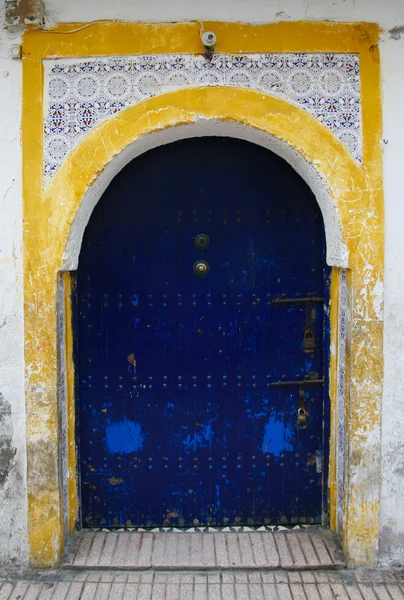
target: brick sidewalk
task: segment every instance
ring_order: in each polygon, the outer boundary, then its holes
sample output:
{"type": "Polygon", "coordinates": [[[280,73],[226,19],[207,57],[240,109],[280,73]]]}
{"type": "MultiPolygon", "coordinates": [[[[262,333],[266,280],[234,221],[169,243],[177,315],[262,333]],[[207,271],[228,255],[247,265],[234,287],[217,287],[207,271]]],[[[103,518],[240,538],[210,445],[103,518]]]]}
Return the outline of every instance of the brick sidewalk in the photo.
{"type": "Polygon", "coordinates": [[[204,572],[186,573],[158,572],[80,571],[70,570],[23,573],[16,571],[0,574],[0,600],[404,600],[404,572],[375,570],[339,571],[316,571],[292,572],[280,571],[247,573],[243,572],[204,572]]]}

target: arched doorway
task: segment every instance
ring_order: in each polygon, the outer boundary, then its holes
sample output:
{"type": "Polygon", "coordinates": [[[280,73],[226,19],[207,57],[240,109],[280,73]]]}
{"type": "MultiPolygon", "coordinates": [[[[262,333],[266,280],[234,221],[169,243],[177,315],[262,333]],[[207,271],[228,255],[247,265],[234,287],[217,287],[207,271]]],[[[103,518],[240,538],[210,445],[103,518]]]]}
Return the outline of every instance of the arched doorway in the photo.
{"type": "Polygon", "coordinates": [[[236,139],[212,137],[186,140],[157,148],[135,159],[113,180],[96,207],[85,231],[77,275],[76,334],[76,367],[83,526],[129,526],[258,525],[272,523],[316,523],[324,521],[328,454],[328,314],[328,270],[325,263],[324,229],[320,210],[310,189],[287,163],[266,149],[236,139]]]}

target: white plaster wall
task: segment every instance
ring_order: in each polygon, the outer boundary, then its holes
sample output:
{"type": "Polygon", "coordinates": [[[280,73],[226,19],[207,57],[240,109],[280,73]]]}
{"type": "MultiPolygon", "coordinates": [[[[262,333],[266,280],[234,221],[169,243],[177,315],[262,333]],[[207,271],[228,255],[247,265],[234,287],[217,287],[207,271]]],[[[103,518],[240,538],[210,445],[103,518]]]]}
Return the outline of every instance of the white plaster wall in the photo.
{"type": "MultiPolygon", "coordinates": [[[[25,562],[27,557],[27,517],[24,376],[23,347],[22,240],[21,148],[20,135],[21,105],[21,61],[12,60],[9,56],[11,44],[19,44],[19,38],[8,36],[0,26],[0,564],[10,561],[20,563],[25,562]]],[[[0,6],[0,25],[4,24],[3,1],[0,6]]]]}
{"type": "MultiPolygon", "coordinates": [[[[45,0],[46,27],[61,22],[119,19],[129,21],[226,20],[252,22],[269,22],[285,20],[373,21],[386,29],[381,41],[381,57],[384,119],[386,243],[385,330],[384,338],[385,378],[383,402],[382,447],[383,473],[381,488],[380,562],[384,565],[404,564],[404,233],[404,187],[401,175],[404,169],[404,8],[404,0],[266,0],[152,0],[68,0],[45,0]]],[[[8,414],[0,427],[0,435],[12,435],[12,443],[18,450],[12,461],[11,469],[4,486],[0,486],[0,564],[8,556],[14,560],[24,560],[26,553],[25,419],[23,389],[22,248],[20,119],[21,63],[8,58],[10,45],[15,42],[0,29],[0,392],[11,407],[11,418],[8,414]]],[[[0,21],[4,2],[0,0],[0,21]]]]}
{"type": "Polygon", "coordinates": [[[165,21],[210,20],[256,22],[270,22],[282,20],[309,20],[368,21],[377,22],[389,29],[404,22],[404,2],[400,0],[236,0],[135,0],[87,0],[83,2],[79,0],[45,0],[47,22],[55,22],[90,21],[98,19],[118,19],[130,21],[165,21]]]}
{"type": "Polygon", "coordinates": [[[382,413],[382,473],[380,539],[380,560],[383,565],[404,565],[404,187],[403,183],[404,155],[404,32],[400,39],[394,40],[384,37],[381,46],[381,59],[383,83],[384,158],[385,214],[386,223],[385,298],[384,354],[385,362],[383,406],[382,413]]]}

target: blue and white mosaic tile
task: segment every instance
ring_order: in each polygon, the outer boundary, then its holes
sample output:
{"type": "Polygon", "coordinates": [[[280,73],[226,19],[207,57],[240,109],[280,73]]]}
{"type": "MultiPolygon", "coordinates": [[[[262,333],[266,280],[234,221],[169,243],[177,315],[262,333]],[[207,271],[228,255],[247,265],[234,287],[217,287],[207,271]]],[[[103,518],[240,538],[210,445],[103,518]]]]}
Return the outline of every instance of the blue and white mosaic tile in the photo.
{"type": "Polygon", "coordinates": [[[315,531],[320,529],[319,525],[310,524],[284,525],[260,526],[242,526],[212,527],[208,526],[183,528],[170,527],[138,528],[97,528],[90,530],[94,532],[122,532],[126,531],[134,533],[227,533],[238,533],[261,532],[269,531],[274,532],[288,531],[309,529],[315,531]]]}
{"type": "Polygon", "coordinates": [[[156,95],[186,87],[211,86],[217,85],[250,88],[283,98],[305,110],[331,130],[346,146],[356,161],[361,162],[362,149],[359,57],[355,54],[303,54],[278,54],[215,55],[210,62],[200,55],[147,55],[45,61],[44,168],[45,185],[50,180],[67,155],[94,126],[130,106],[156,95]]]}

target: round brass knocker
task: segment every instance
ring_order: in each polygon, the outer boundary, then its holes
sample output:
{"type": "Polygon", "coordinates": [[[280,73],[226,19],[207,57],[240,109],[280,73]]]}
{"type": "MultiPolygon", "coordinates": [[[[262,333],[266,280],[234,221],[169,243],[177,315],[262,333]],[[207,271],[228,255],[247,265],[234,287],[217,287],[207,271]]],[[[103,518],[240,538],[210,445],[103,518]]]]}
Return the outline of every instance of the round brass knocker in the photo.
{"type": "Polygon", "coordinates": [[[205,261],[196,261],[193,266],[194,273],[199,277],[204,277],[208,274],[209,270],[209,266],[207,262],[205,261]]]}
{"type": "Polygon", "coordinates": [[[197,249],[202,250],[207,249],[210,243],[210,239],[208,235],[203,233],[196,235],[194,242],[197,249]]]}

